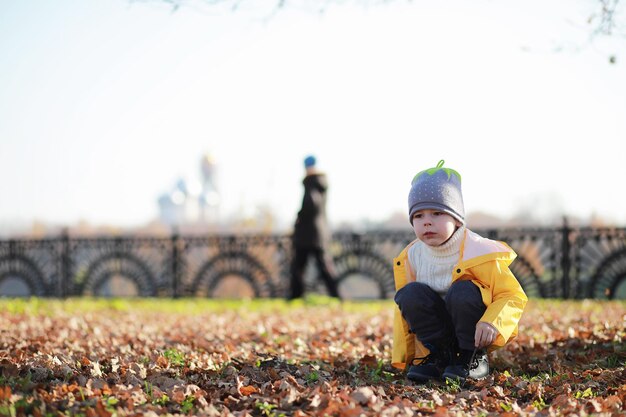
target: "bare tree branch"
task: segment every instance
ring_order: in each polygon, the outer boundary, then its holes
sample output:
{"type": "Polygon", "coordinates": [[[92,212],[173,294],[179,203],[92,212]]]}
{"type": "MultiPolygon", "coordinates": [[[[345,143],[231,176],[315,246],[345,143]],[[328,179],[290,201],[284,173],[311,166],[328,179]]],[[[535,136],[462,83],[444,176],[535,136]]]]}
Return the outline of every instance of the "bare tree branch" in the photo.
{"type": "MultiPolygon", "coordinates": [[[[155,3],[159,2],[169,4],[173,13],[183,7],[190,8],[195,10],[214,13],[219,11],[228,13],[242,11],[245,5],[255,9],[256,12],[264,16],[261,20],[270,22],[281,10],[292,9],[319,14],[325,13],[333,6],[352,3],[359,6],[374,7],[394,2],[398,2],[402,0],[128,0],[132,2],[155,3]],[[262,11],[258,6],[262,4],[262,11]]],[[[588,0],[593,10],[588,18],[580,24],[573,23],[581,30],[589,32],[589,41],[592,42],[601,38],[626,39],[626,7],[624,1],[616,0],[588,0]]],[[[610,54],[608,60],[612,65],[616,62],[616,54],[610,54]]],[[[413,0],[403,0],[409,2],[413,0]]]]}
{"type": "MultiPolygon", "coordinates": [[[[621,35],[626,36],[626,22],[619,19],[626,19],[624,5],[620,0],[591,0],[589,1],[597,3],[597,11],[592,14],[588,19],[587,23],[593,25],[593,35],[602,35],[606,36],[621,35]]],[[[343,4],[352,1],[356,4],[367,6],[375,6],[389,3],[397,0],[274,0],[269,3],[268,9],[271,10],[270,15],[273,15],[282,9],[290,7],[297,9],[308,9],[320,13],[324,13],[328,8],[334,4],[343,4]]],[[[224,7],[234,12],[240,9],[244,3],[252,3],[256,0],[129,0],[132,2],[164,2],[172,6],[172,13],[183,7],[197,8],[200,4],[209,7],[224,7]]]]}

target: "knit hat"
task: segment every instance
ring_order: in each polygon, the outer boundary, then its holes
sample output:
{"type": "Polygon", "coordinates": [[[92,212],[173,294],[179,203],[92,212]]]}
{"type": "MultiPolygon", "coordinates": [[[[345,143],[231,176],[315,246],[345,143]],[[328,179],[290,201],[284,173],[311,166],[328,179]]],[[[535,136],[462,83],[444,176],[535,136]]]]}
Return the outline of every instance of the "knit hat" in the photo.
{"type": "Polygon", "coordinates": [[[315,156],[312,155],[308,155],[304,160],[304,164],[305,168],[308,168],[313,166],[316,164],[316,160],[315,156]]]}
{"type": "Polygon", "coordinates": [[[436,167],[419,172],[412,180],[411,187],[408,198],[409,216],[410,223],[413,224],[413,216],[418,210],[425,209],[430,209],[439,210],[449,214],[461,222],[465,224],[464,218],[465,214],[461,188],[461,175],[456,171],[449,168],[443,168],[444,160],[441,160],[436,167]]]}

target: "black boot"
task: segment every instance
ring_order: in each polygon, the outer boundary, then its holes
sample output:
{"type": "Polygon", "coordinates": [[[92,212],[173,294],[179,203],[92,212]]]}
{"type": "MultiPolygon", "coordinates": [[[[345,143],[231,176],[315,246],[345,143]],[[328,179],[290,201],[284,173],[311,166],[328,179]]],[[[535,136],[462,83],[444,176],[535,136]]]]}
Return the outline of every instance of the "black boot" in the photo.
{"type": "Polygon", "coordinates": [[[487,354],[484,349],[466,350],[461,349],[455,359],[453,364],[445,368],[442,376],[444,379],[449,378],[463,381],[468,378],[477,379],[481,379],[485,377],[489,374],[489,363],[487,354]]]}
{"type": "Polygon", "coordinates": [[[415,358],[414,361],[419,363],[410,366],[407,374],[407,378],[415,382],[424,383],[432,379],[439,379],[443,370],[451,363],[452,355],[452,350],[449,346],[443,345],[438,345],[436,346],[427,346],[431,352],[426,356],[422,358],[415,358]]]}

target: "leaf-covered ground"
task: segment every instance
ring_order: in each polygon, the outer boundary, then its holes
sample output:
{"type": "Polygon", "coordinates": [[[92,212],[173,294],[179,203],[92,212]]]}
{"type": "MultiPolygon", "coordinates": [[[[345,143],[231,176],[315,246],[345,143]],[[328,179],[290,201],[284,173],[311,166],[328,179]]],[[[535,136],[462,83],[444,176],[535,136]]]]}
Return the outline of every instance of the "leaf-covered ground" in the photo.
{"type": "Polygon", "coordinates": [[[626,349],[625,344],[626,302],[572,302],[531,300],[524,315],[518,339],[491,355],[492,372],[488,378],[463,385],[439,382],[424,386],[407,381],[402,373],[390,367],[392,302],[340,303],[320,299],[290,304],[282,301],[228,302],[181,300],[90,301],[86,300],[46,301],[0,301],[0,415],[21,416],[150,416],[171,414],[218,416],[349,416],[580,415],[626,415],[626,349]]]}

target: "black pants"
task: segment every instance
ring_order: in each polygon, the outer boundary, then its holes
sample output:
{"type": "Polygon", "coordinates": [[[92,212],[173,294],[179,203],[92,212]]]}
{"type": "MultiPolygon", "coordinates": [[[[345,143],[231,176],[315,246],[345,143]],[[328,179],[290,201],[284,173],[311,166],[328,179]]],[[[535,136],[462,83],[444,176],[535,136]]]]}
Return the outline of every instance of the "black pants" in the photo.
{"type": "Polygon", "coordinates": [[[330,296],[339,298],[338,288],[334,276],[334,266],[331,259],[322,248],[304,247],[296,246],[294,249],[294,256],[291,267],[291,285],[289,298],[299,298],[303,296],[305,291],[304,280],[304,272],[309,256],[313,255],[316,262],[317,268],[330,296]]]}
{"type": "Polygon", "coordinates": [[[410,329],[424,345],[439,346],[443,344],[457,344],[463,350],[474,350],[474,344],[476,325],[486,310],[478,287],[470,281],[455,281],[447,291],[444,299],[430,287],[422,283],[412,282],[397,291],[394,299],[410,329]]]}

